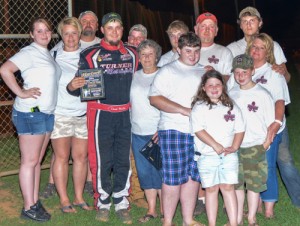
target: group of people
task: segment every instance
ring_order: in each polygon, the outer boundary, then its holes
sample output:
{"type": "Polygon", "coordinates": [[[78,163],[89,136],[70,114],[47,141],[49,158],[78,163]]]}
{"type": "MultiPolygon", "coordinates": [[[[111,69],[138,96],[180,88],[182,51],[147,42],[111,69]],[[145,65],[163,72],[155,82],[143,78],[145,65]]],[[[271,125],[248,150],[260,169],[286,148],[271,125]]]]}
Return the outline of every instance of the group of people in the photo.
{"type": "Polygon", "coordinates": [[[144,223],[160,216],[163,226],[170,226],[179,201],[184,225],[203,225],[193,217],[206,211],[210,226],[216,225],[219,191],[221,191],[228,219],[227,226],[243,225],[245,215],[249,225],[257,226],[256,213],[262,210],[263,202],[265,218],[274,218],[274,205],[278,200],[277,163],[285,185],[294,205],[300,208],[300,176],[290,154],[285,115],[285,107],[290,101],[287,83],[291,77],[285,65],[286,59],[281,48],[269,35],[259,32],[263,22],[259,12],[254,7],[247,7],[239,13],[239,24],[245,35],[242,39],[225,47],[213,42],[218,32],[218,22],[216,16],[208,12],[199,15],[193,32],[180,20],[172,21],[167,30],[172,49],[163,55],[160,45],[147,37],[147,29],[141,24],[134,25],[129,32],[127,44],[121,41],[123,34],[123,22],[119,14],[113,12],[103,15],[100,28],[103,38],[95,37],[99,24],[97,16],[91,11],[82,12],[78,18],[68,16],[60,22],[57,29],[62,39],[52,50],[48,50],[52,32],[51,24],[44,18],[33,19],[30,29],[32,44],[22,49],[1,66],[0,71],[3,80],[16,95],[12,116],[19,138],[21,161],[19,180],[24,202],[20,217],[38,221],[48,221],[51,217],[39,199],[40,165],[50,138],[53,149],[49,181],[43,194],[47,198],[57,191],[62,213],[74,213],[78,207],[87,211],[97,209],[96,221],[109,222],[112,202],[119,219],[125,224],[132,224],[129,201],[146,208],[148,212],[137,221],[144,223]],[[84,78],[77,75],[79,69],[102,69],[105,87],[105,99],[80,102],[80,89],[85,83],[84,78]],[[140,152],[141,148],[152,139],[159,144],[162,157],[162,170],[157,170],[140,152]],[[73,161],[72,173],[74,188],[74,201],[70,201],[67,191],[70,154],[73,161]],[[85,189],[94,196],[94,207],[89,206],[82,196],[85,189]],[[23,87],[19,86],[13,74],[20,69],[24,82],[23,87]],[[244,211],[245,190],[247,190],[248,213],[244,211]],[[159,214],[156,209],[157,196],[160,202],[159,214]]]}

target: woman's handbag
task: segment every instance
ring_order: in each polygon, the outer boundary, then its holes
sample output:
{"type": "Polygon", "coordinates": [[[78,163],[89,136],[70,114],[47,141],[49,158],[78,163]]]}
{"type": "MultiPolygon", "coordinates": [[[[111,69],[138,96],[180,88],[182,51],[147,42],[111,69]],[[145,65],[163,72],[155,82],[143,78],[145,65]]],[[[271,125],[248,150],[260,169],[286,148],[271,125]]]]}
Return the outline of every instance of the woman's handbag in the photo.
{"type": "Polygon", "coordinates": [[[160,146],[151,139],[150,140],[150,141],[146,143],[144,147],[140,150],[140,152],[154,167],[158,170],[160,170],[162,166],[162,158],[160,150],[160,146]]]}

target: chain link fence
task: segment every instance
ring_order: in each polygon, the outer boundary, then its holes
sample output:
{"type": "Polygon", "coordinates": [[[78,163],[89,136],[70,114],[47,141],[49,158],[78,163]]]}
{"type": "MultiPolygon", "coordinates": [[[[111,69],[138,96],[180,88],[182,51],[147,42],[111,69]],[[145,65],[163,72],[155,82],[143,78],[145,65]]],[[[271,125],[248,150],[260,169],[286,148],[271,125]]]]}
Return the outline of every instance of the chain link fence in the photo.
{"type": "MultiPolygon", "coordinates": [[[[0,66],[10,57],[20,50],[22,48],[30,44],[29,29],[31,19],[35,17],[46,17],[52,24],[54,29],[53,38],[49,46],[51,49],[58,41],[58,36],[56,30],[57,25],[62,18],[72,15],[72,0],[0,0],[0,66]]],[[[16,131],[11,121],[11,117],[12,105],[14,101],[14,95],[8,88],[0,78],[0,177],[18,173],[18,169],[20,164],[20,155],[16,131]]],[[[42,168],[46,168],[49,167],[51,153],[49,145],[42,168]]],[[[20,73],[16,73],[16,78],[21,87],[22,85],[22,81],[20,73]]]]}

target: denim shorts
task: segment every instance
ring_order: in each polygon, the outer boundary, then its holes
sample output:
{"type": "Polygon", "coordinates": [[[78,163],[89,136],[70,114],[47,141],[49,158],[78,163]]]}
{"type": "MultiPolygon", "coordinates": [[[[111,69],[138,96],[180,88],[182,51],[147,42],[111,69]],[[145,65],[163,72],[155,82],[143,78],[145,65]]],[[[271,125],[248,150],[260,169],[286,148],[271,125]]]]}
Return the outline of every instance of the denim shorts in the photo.
{"type": "Polygon", "coordinates": [[[228,155],[224,156],[224,154],[211,156],[205,155],[201,155],[198,161],[198,168],[200,175],[202,187],[205,188],[220,184],[238,184],[238,170],[239,166],[238,157],[237,153],[233,153],[228,155]]]}
{"type": "Polygon", "coordinates": [[[40,112],[21,112],[14,109],[13,108],[12,115],[12,121],[14,125],[16,128],[18,135],[35,135],[48,133],[52,132],[54,124],[54,115],[52,114],[48,114],[40,112]]]}
{"type": "Polygon", "coordinates": [[[132,148],[136,165],[139,182],[142,189],[161,189],[162,185],[162,177],[161,172],[156,169],[140,152],[140,151],[145,144],[154,136],[152,135],[148,135],[144,136],[140,135],[132,134],[132,148]]]}

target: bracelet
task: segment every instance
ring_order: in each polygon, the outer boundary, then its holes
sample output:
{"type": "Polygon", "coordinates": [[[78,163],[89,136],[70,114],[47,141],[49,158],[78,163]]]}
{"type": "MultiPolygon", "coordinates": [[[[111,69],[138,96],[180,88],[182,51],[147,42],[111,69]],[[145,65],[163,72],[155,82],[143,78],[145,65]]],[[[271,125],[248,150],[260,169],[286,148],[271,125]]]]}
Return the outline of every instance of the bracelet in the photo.
{"type": "Polygon", "coordinates": [[[280,126],[280,128],[283,124],[283,122],[277,119],[275,119],[274,122],[278,123],[280,126]]]}

